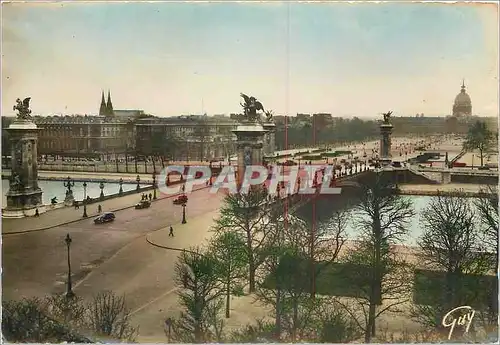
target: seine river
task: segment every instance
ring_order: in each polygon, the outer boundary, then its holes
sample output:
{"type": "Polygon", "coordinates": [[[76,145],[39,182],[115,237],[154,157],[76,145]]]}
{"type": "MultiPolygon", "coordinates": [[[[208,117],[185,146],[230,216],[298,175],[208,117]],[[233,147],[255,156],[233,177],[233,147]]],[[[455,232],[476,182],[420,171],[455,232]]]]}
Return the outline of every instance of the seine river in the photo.
{"type": "MultiPolygon", "coordinates": [[[[433,197],[427,196],[404,196],[404,198],[407,198],[412,201],[415,212],[415,216],[409,221],[408,228],[408,235],[406,239],[403,243],[410,246],[415,246],[418,239],[422,235],[421,215],[424,209],[428,207],[433,197]]],[[[357,225],[357,219],[359,219],[359,215],[353,214],[350,218],[347,226],[346,233],[348,239],[356,239],[359,235],[359,231],[357,225]]],[[[326,228],[328,228],[328,220],[325,223],[326,228]]],[[[474,199],[467,199],[472,202],[474,199]]]]}
{"type": "MultiPolygon", "coordinates": [[[[65,188],[62,181],[39,180],[38,183],[43,192],[42,197],[43,203],[47,205],[50,204],[52,198],[57,197],[57,202],[63,202],[65,197],[65,192],[67,188],[65,188]]],[[[92,198],[96,198],[100,196],[100,192],[99,183],[95,182],[87,182],[87,186],[86,191],[88,196],[92,198]]],[[[83,186],[83,182],[75,182],[75,184],[72,188],[74,196],[76,200],[83,200],[84,196],[83,186]]],[[[105,186],[103,190],[105,195],[116,194],[119,192],[119,183],[105,183],[105,186]]],[[[6,204],[6,194],[9,188],[9,181],[3,178],[2,183],[2,200],[4,207],[6,204]]],[[[124,192],[136,189],[136,184],[131,184],[125,183],[121,186],[124,192]]]]}

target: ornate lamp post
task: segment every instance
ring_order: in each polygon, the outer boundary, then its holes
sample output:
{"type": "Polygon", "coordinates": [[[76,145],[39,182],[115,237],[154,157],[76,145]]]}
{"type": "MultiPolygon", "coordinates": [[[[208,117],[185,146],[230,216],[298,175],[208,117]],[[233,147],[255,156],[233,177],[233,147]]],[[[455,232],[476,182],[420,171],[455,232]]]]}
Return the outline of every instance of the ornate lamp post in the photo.
{"type": "Polygon", "coordinates": [[[123,180],[124,179],[120,178],[119,183],[119,188],[120,186],[119,190],[119,194],[122,194],[123,192],[122,184],[123,186],[123,180]]]}
{"type": "Polygon", "coordinates": [[[83,186],[84,190],[83,207],[83,216],[81,217],[85,218],[88,217],[87,212],[87,207],[86,209],[87,201],[87,197],[86,192],[87,184],[84,180],[83,186]]]}
{"type": "Polygon", "coordinates": [[[153,180],[153,199],[155,200],[157,199],[157,195],[156,188],[157,190],[156,174],[154,171],[152,176],[153,180]]]}
{"type": "Polygon", "coordinates": [[[66,195],[72,194],[72,192],[71,188],[75,185],[70,176],[68,176],[66,180],[66,181],[63,182],[64,187],[68,188],[67,189],[66,195]]]}
{"type": "Polygon", "coordinates": [[[99,185],[100,191],[101,189],[100,195],[100,199],[102,200],[104,199],[104,195],[103,191],[104,187],[104,183],[102,180],[99,185]]]}
{"type": "Polygon", "coordinates": [[[67,247],[67,254],[68,272],[67,289],[66,296],[67,298],[71,298],[75,296],[74,292],[72,290],[71,271],[70,251],[70,247],[72,240],[69,234],[70,233],[68,233],[65,239],[65,240],[67,247]]]}
{"type": "Polygon", "coordinates": [[[136,190],[138,193],[140,189],[140,180],[141,180],[139,175],[137,175],[136,180],[137,183],[136,190]]]}
{"type": "Polygon", "coordinates": [[[182,222],[180,223],[185,224],[187,223],[186,218],[186,203],[183,203],[182,205],[183,209],[182,218],[182,222]]]}

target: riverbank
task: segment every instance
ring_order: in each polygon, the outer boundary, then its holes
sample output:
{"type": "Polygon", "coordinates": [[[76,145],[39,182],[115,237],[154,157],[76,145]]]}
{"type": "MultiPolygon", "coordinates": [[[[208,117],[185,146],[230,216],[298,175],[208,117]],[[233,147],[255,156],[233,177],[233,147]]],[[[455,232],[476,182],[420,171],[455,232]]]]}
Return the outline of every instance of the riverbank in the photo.
{"type": "Polygon", "coordinates": [[[469,184],[451,183],[449,184],[429,184],[399,185],[400,193],[404,195],[430,196],[445,195],[455,195],[458,191],[463,192],[465,196],[470,197],[477,197],[481,196],[481,190],[485,188],[485,185],[475,184],[469,184]]]}

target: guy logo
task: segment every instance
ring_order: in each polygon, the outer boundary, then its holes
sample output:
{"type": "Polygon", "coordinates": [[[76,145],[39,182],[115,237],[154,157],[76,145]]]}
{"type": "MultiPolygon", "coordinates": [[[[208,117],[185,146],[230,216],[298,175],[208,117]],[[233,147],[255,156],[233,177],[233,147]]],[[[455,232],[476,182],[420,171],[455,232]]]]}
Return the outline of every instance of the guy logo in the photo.
{"type": "Polygon", "coordinates": [[[442,321],[442,325],[446,328],[451,327],[448,335],[448,340],[450,340],[456,325],[465,326],[464,334],[468,333],[470,327],[475,314],[475,310],[469,306],[461,306],[456,308],[455,308],[450,311],[446,314],[444,316],[442,321]],[[452,313],[461,310],[460,316],[458,318],[453,316],[452,313]]]}

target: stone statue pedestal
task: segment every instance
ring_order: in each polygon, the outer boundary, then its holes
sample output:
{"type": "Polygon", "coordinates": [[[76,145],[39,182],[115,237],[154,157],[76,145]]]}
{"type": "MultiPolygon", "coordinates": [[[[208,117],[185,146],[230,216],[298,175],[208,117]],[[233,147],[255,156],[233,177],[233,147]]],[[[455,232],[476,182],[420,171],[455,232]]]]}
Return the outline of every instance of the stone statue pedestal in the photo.
{"type": "Polygon", "coordinates": [[[64,203],[65,206],[73,206],[75,200],[74,197],[73,192],[70,190],[68,190],[67,189],[65,198],[64,203]]]}
{"type": "Polygon", "coordinates": [[[271,122],[265,122],[261,124],[266,132],[264,136],[264,146],[263,150],[264,155],[269,157],[274,156],[275,146],[275,130],[276,126],[275,123],[271,122]]]}
{"type": "Polygon", "coordinates": [[[42,202],[42,191],[38,185],[37,154],[37,133],[39,129],[33,122],[29,120],[17,119],[7,130],[10,136],[12,150],[11,154],[12,160],[11,174],[9,188],[8,192],[6,193],[7,205],[2,211],[2,217],[7,218],[21,218],[27,216],[34,216],[37,209],[39,214],[44,213],[46,210],[42,202]]]}
{"type": "Polygon", "coordinates": [[[391,166],[392,161],[391,146],[391,136],[393,128],[392,124],[384,122],[380,126],[381,137],[380,146],[379,162],[382,167],[386,167],[391,166]]]}
{"type": "Polygon", "coordinates": [[[242,184],[244,179],[245,170],[246,166],[255,165],[263,165],[263,156],[264,136],[267,132],[261,124],[256,122],[242,122],[233,132],[237,137],[237,173],[236,180],[239,188],[242,184]]]}

